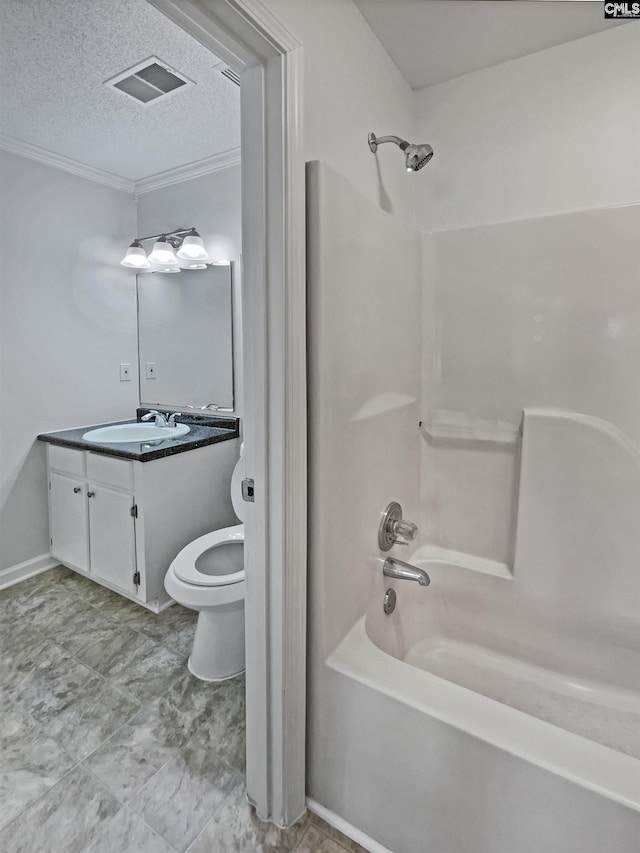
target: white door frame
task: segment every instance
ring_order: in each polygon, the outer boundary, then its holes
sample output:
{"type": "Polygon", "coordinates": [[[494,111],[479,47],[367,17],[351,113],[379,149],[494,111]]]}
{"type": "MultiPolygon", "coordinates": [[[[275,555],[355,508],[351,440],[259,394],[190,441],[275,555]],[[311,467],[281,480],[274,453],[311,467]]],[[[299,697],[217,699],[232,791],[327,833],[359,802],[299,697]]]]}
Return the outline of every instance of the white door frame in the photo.
{"type": "Polygon", "coordinates": [[[244,434],[247,476],[255,479],[255,503],[248,505],[245,519],[247,708],[247,792],[259,816],[285,827],[292,823],[305,811],[305,767],[307,494],[305,232],[304,165],[301,100],[301,46],[258,0],[147,0],[233,68],[241,75],[242,157],[242,208],[243,270],[244,434]]]}

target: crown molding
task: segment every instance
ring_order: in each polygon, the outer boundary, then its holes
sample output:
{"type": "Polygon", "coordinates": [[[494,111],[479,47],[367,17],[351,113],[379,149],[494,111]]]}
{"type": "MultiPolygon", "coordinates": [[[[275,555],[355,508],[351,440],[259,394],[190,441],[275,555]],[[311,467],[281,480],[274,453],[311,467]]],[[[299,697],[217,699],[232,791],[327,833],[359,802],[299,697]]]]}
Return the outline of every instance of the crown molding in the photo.
{"type": "Polygon", "coordinates": [[[39,146],[18,139],[0,132],[0,148],[14,154],[31,159],[52,167],[57,168],[80,177],[132,194],[135,190],[135,182],[94,167],[92,167],[39,146]]]}
{"type": "Polygon", "coordinates": [[[136,199],[142,194],[206,175],[240,164],[241,160],[239,147],[207,157],[195,162],[164,171],[136,181],[123,178],[56,153],[40,146],[28,143],[0,132],[0,148],[14,154],[25,157],[130,194],[136,199]]]}
{"type": "Polygon", "coordinates": [[[241,159],[239,147],[225,152],[218,153],[200,160],[171,169],[139,180],[135,182],[134,195],[135,199],[142,194],[213,173],[231,167],[240,165],[241,159]]]}

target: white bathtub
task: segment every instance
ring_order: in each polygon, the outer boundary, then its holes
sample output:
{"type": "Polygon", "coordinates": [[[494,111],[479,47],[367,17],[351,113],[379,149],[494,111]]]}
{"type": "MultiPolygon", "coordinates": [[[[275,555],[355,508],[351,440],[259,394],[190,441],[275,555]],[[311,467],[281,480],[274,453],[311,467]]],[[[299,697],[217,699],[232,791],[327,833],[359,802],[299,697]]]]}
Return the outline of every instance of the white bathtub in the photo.
{"type": "Polygon", "coordinates": [[[529,607],[514,598],[513,585],[508,579],[482,577],[476,586],[485,592],[494,583],[492,594],[482,601],[467,570],[417,554],[413,558],[432,575],[431,587],[393,581],[400,603],[395,613],[386,617],[380,603],[355,625],[327,660],[337,718],[347,718],[347,737],[340,737],[331,760],[340,764],[344,785],[337,798],[348,820],[395,853],[633,853],[640,847],[640,694],[634,687],[638,659],[622,649],[595,644],[587,665],[584,661],[584,638],[557,632],[529,607]],[[359,791],[365,807],[348,794],[350,789],[359,791]],[[583,653],[582,663],[573,655],[574,647],[583,653]]]}

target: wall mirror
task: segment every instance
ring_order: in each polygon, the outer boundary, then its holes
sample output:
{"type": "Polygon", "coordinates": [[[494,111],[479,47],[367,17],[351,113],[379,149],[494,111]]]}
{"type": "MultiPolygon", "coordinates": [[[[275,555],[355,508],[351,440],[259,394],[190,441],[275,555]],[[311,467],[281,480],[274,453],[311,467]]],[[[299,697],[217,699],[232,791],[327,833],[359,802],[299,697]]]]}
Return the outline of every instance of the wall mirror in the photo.
{"type": "Polygon", "coordinates": [[[176,273],[141,273],[137,275],[138,325],[138,366],[141,404],[146,406],[179,408],[202,407],[212,404],[232,410],[234,405],[232,309],[232,265],[213,265],[201,270],[181,270],[176,273]]]}

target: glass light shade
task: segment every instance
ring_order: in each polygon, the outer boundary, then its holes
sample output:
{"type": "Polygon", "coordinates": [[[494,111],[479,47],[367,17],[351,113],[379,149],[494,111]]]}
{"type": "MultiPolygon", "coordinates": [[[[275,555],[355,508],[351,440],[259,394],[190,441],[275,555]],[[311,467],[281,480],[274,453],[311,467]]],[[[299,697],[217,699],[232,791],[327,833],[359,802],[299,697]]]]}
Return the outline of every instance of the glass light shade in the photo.
{"type": "Polygon", "coordinates": [[[195,270],[207,269],[207,263],[181,263],[181,269],[188,270],[197,269],[195,270]]]}
{"type": "Polygon", "coordinates": [[[185,237],[182,244],[176,253],[179,258],[196,261],[205,261],[209,260],[209,256],[204,247],[204,244],[200,236],[196,234],[192,234],[185,237]]]}
{"type": "Polygon", "coordinates": [[[121,265],[129,268],[140,269],[150,268],[151,265],[142,246],[136,241],[129,246],[124,257],[121,261],[121,265]]]}
{"type": "Polygon", "coordinates": [[[178,266],[178,261],[173,248],[170,243],[159,239],[154,245],[152,251],[149,256],[148,260],[152,263],[160,265],[164,267],[169,266],[178,266]]]}
{"type": "Polygon", "coordinates": [[[176,273],[180,272],[180,268],[177,266],[172,266],[168,267],[164,267],[155,269],[154,272],[165,274],[172,273],[176,273]]]}

